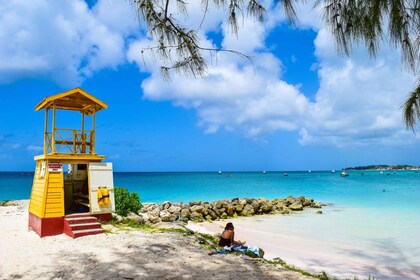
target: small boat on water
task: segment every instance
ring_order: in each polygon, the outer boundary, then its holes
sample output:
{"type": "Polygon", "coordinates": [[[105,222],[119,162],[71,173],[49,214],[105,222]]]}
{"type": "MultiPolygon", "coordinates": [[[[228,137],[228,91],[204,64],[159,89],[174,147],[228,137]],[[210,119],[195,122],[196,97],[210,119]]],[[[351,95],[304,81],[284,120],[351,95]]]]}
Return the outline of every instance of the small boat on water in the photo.
{"type": "Polygon", "coordinates": [[[332,173],[335,173],[336,171],[334,169],[330,172],[332,173]]]}
{"type": "Polygon", "coordinates": [[[219,175],[222,174],[222,171],[219,170],[218,173],[219,175]]]}
{"type": "Polygon", "coordinates": [[[286,172],[282,175],[287,176],[288,176],[288,173],[286,172]]]}
{"type": "Polygon", "coordinates": [[[340,175],[343,177],[346,177],[350,175],[344,170],[343,169],[340,175]]]}
{"type": "Polygon", "coordinates": [[[309,170],[308,169],[308,173],[311,173],[313,171],[309,170]]]}
{"type": "Polygon", "coordinates": [[[266,174],[266,171],[264,170],[263,169],[262,174],[266,174]]]}

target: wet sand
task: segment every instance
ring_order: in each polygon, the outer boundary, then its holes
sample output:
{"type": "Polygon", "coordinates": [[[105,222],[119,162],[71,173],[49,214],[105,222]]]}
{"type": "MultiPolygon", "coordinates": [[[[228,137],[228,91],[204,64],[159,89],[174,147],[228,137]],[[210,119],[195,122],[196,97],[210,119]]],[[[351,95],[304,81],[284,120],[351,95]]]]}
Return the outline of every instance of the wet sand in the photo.
{"type": "MultiPolygon", "coordinates": [[[[390,234],[375,232],[375,224],[362,224],[364,220],[356,216],[345,221],[339,219],[348,214],[332,207],[323,209],[324,214],[318,215],[312,210],[306,210],[298,214],[285,216],[277,215],[257,216],[194,224],[190,223],[188,227],[194,230],[205,233],[221,233],[227,222],[232,222],[235,227],[235,239],[246,240],[247,245],[258,246],[265,250],[265,258],[270,259],[278,257],[290,264],[314,273],[325,271],[328,275],[340,278],[352,278],[356,276],[363,279],[373,276],[377,279],[420,279],[420,264],[419,260],[420,248],[418,241],[414,247],[415,234],[412,235],[412,242],[401,243],[390,234]]],[[[374,216],[368,218],[380,222],[378,218],[374,216]]],[[[357,215],[357,211],[353,210],[352,214],[357,215]]]]}

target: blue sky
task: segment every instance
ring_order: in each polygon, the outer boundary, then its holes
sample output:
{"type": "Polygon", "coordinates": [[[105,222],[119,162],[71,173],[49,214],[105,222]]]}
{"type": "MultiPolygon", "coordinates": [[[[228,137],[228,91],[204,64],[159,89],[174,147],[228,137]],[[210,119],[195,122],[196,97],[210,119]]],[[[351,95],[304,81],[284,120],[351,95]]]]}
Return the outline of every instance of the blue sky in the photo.
{"type": "MultiPolygon", "coordinates": [[[[3,1],[0,5],[0,42],[7,42],[0,45],[0,95],[3,105],[0,114],[0,171],[29,171],[34,169],[33,156],[42,153],[44,112],[34,112],[34,107],[45,97],[79,86],[109,105],[108,109],[97,114],[97,152],[104,155],[113,163],[115,171],[133,171],[298,170],[328,170],[357,165],[378,164],[407,164],[418,165],[419,136],[405,130],[400,109],[404,99],[414,86],[414,77],[402,69],[399,51],[383,45],[376,59],[371,59],[363,48],[356,49],[350,57],[337,56],[331,37],[319,22],[319,12],[303,7],[297,11],[301,21],[293,28],[287,25],[278,9],[268,11],[266,24],[262,25],[247,19],[241,22],[240,31],[237,37],[230,33],[224,23],[225,11],[218,9],[211,9],[199,33],[203,45],[235,49],[254,57],[255,72],[249,62],[231,54],[221,53],[209,60],[209,72],[203,80],[173,74],[171,82],[164,81],[160,75],[158,58],[149,53],[140,56],[141,49],[153,45],[129,1],[103,0],[85,2],[81,0],[63,1],[34,0],[30,1],[3,1]]],[[[201,8],[192,2],[187,27],[196,28],[201,21],[201,8]]]]}

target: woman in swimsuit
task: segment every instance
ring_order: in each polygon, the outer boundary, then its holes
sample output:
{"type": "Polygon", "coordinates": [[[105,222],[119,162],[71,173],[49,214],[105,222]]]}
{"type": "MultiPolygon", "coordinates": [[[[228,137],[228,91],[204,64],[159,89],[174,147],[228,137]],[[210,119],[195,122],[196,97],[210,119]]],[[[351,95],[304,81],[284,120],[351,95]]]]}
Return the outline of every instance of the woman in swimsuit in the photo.
{"type": "Polygon", "coordinates": [[[234,227],[232,223],[230,222],[228,223],[227,223],[224,230],[222,234],[219,242],[219,246],[224,247],[226,246],[231,247],[231,246],[235,247],[237,246],[241,246],[245,244],[245,242],[241,242],[240,240],[236,241],[234,239],[234,227]]]}

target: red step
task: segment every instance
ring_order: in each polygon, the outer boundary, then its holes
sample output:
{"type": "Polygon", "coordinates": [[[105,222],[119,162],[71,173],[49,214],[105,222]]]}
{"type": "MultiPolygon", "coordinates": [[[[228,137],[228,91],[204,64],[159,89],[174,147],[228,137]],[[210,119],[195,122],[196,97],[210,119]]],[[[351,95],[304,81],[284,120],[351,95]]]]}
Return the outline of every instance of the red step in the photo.
{"type": "Polygon", "coordinates": [[[99,234],[103,233],[103,229],[101,228],[99,229],[94,229],[80,230],[76,230],[72,232],[73,234],[74,235],[70,237],[76,238],[84,236],[99,234]]]}
{"type": "Polygon", "coordinates": [[[75,214],[66,216],[65,215],[64,222],[64,227],[63,232],[67,235],[73,238],[90,235],[98,234],[103,233],[103,229],[101,228],[101,224],[97,222],[97,218],[92,216],[89,214],[75,214]]]}
{"type": "Polygon", "coordinates": [[[94,229],[101,228],[101,224],[97,222],[95,222],[93,223],[74,224],[71,224],[69,225],[74,233],[75,230],[77,230],[94,229]]]}
{"type": "Polygon", "coordinates": [[[74,224],[89,223],[93,223],[97,222],[97,218],[95,217],[90,216],[88,217],[70,217],[72,218],[65,217],[65,218],[64,222],[70,224],[74,224]]]}

